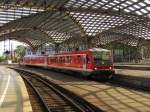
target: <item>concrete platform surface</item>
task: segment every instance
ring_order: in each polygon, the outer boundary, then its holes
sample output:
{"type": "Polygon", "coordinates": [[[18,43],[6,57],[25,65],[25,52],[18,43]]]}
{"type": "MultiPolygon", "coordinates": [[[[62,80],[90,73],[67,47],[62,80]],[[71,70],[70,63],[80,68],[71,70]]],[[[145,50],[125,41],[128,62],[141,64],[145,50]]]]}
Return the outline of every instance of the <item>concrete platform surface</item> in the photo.
{"type": "Polygon", "coordinates": [[[135,70],[139,70],[146,71],[150,71],[150,65],[137,65],[139,64],[135,65],[131,65],[125,64],[121,64],[119,65],[115,65],[114,68],[117,69],[122,69],[135,70]]]}
{"type": "Polygon", "coordinates": [[[133,66],[138,67],[150,67],[150,65],[148,64],[119,64],[114,66],[132,66],[135,67],[133,66]]]}
{"type": "Polygon", "coordinates": [[[0,112],[32,112],[32,109],[29,98],[25,85],[22,79],[17,72],[14,71],[5,67],[0,66],[0,112]]]}
{"type": "Polygon", "coordinates": [[[150,71],[136,70],[122,69],[115,69],[115,73],[118,74],[125,75],[126,76],[130,76],[141,77],[150,78],[150,71]]]}
{"type": "Polygon", "coordinates": [[[116,73],[113,77],[113,79],[114,81],[123,83],[131,86],[134,87],[146,90],[150,90],[150,71],[138,70],[121,69],[115,69],[115,73],[116,73]]]}

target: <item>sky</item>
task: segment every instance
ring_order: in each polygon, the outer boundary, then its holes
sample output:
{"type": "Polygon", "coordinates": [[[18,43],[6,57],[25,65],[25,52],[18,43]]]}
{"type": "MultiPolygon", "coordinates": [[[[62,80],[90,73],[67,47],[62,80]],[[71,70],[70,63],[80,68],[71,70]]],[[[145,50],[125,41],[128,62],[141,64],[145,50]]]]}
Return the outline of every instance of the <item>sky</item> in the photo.
{"type": "MultiPolygon", "coordinates": [[[[5,51],[11,49],[11,47],[10,46],[12,46],[12,50],[13,50],[17,47],[15,46],[22,45],[26,45],[23,43],[18,41],[10,40],[6,40],[5,43],[5,51]],[[10,43],[10,45],[8,44],[10,43]],[[9,42],[9,41],[10,41],[10,42],[9,42]]],[[[0,42],[0,55],[2,55],[4,51],[4,41],[0,42]]]]}

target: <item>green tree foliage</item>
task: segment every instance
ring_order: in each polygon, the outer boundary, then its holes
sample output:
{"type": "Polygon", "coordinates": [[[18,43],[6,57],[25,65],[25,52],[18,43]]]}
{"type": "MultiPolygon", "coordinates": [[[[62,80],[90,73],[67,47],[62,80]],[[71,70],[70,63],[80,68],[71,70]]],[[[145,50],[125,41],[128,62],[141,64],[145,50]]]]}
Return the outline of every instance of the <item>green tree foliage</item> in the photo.
{"type": "Polygon", "coordinates": [[[111,50],[112,50],[114,55],[113,54],[114,58],[114,61],[117,62],[134,62],[141,59],[141,51],[139,47],[126,45],[126,44],[114,42],[115,43],[112,43],[106,47],[111,50]]]}
{"type": "Polygon", "coordinates": [[[149,59],[150,57],[150,45],[149,45],[142,46],[142,50],[141,48],[142,53],[142,57],[145,59],[149,59]]]}
{"type": "Polygon", "coordinates": [[[6,57],[3,55],[1,55],[0,58],[0,62],[2,62],[6,60],[6,57]]]}
{"type": "Polygon", "coordinates": [[[15,50],[16,54],[17,61],[18,59],[19,61],[22,57],[26,48],[26,47],[22,45],[18,45],[15,50]]]}

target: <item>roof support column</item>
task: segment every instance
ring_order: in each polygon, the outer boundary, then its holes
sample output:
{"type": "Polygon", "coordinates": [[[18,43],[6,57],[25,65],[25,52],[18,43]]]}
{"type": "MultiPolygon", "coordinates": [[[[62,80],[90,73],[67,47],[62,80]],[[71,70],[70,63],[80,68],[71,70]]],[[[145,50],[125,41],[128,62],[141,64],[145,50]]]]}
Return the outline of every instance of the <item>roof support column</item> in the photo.
{"type": "Polygon", "coordinates": [[[142,39],[140,38],[139,38],[136,48],[137,49],[136,54],[136,55],[135,59],[138,64],[141,60],[142,58],[141,47],[142,49],[142,45],[141,42],[142,44],[142,39]]]}
{"type": "Polygon", "coordinates": [[[32,47],[32,54],[36,54],[36,53],[38,49],[37,47],[32,47]]]}
{"type": "Polygon", "coordinates": [[[87,49],[93,48],[92,47],[92,37],[88,37],[90,36],[86,37],[86,43],[87,49]]]}
{"type": "Polygon", "coordinates": [[[58,53],[59,52],[59,48],[60,44],[56,43],[55,46],[54,51],[55,49],[55,53],[58,53]]]}

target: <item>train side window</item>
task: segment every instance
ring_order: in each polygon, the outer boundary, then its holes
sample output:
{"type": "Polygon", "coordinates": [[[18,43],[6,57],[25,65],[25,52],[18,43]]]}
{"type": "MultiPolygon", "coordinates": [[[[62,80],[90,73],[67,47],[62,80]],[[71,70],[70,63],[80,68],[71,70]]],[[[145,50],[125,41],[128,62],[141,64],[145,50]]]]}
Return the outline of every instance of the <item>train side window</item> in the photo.
{"type": "Polygon", "coordinates": [[[66,63],[69,63],[69,56],[67,56],[66,59],[66,63]]]}
{"type": "Polygon", "coordinates": [[[48,61],[51,62],[53,62],[52,58],[50,57],[48,61]]]}
{"type": "Polygon", "coordinates": [[[69,56],[69,63],[72,63],[72,56],[69,56]]]}
{"type": "Polygon", "coordinates": [[[77,63],[80,64],[81,62],[81,56],[79,54],[77,57],[77,63]]]}
{"type": "Polygon", "coordinates": [[[52,58],[52,62],[56,62],[55,59],[57,58],[53,57],[52,58]]]}
{"type": "Polygon", "coordinates": [[[88,54],[86,57],[86,61],[88,65],[90,62],[90,58],[88,54]]]}
{"type": "Polygon", "coordinates": [[[50,59],[51,62],[54,62],[54,58],[52,56],[50,59]]]}
{"type": "Polygon", "coordinates": [[[63,57],[61,57],[61,62],[63,62],[63,57]]]}
{"type": "Polygon", "coordinates": [[[52,62],[52,57],[50,57],[49,60],[49,62],[52,62]]]}
{"type": "Polygon", "coordinates": [[[48,58],[48,62],[51,62],[50,59],[51,58],[48,58]]]}
{"type": "Polygon", "coordinates": [[[62,57],[59,57],[59,62],[62,62],[62,57]]]}
{"type": "Polygon", "coordinates": [[[62,62],[65,63],[65,57],[62,57],[62,62]]]}
{"type": "Polygon", "coordinates": [[[55,62],[59,62],[59,58],[57,57],[54,58],[55,62]]]}
{"type": "Polygon", "coordinates": [[[72,63],[73,59],[72,55],[71,57],[70,55],[70,60],[71,62],[69,63],[72,63]]]}

